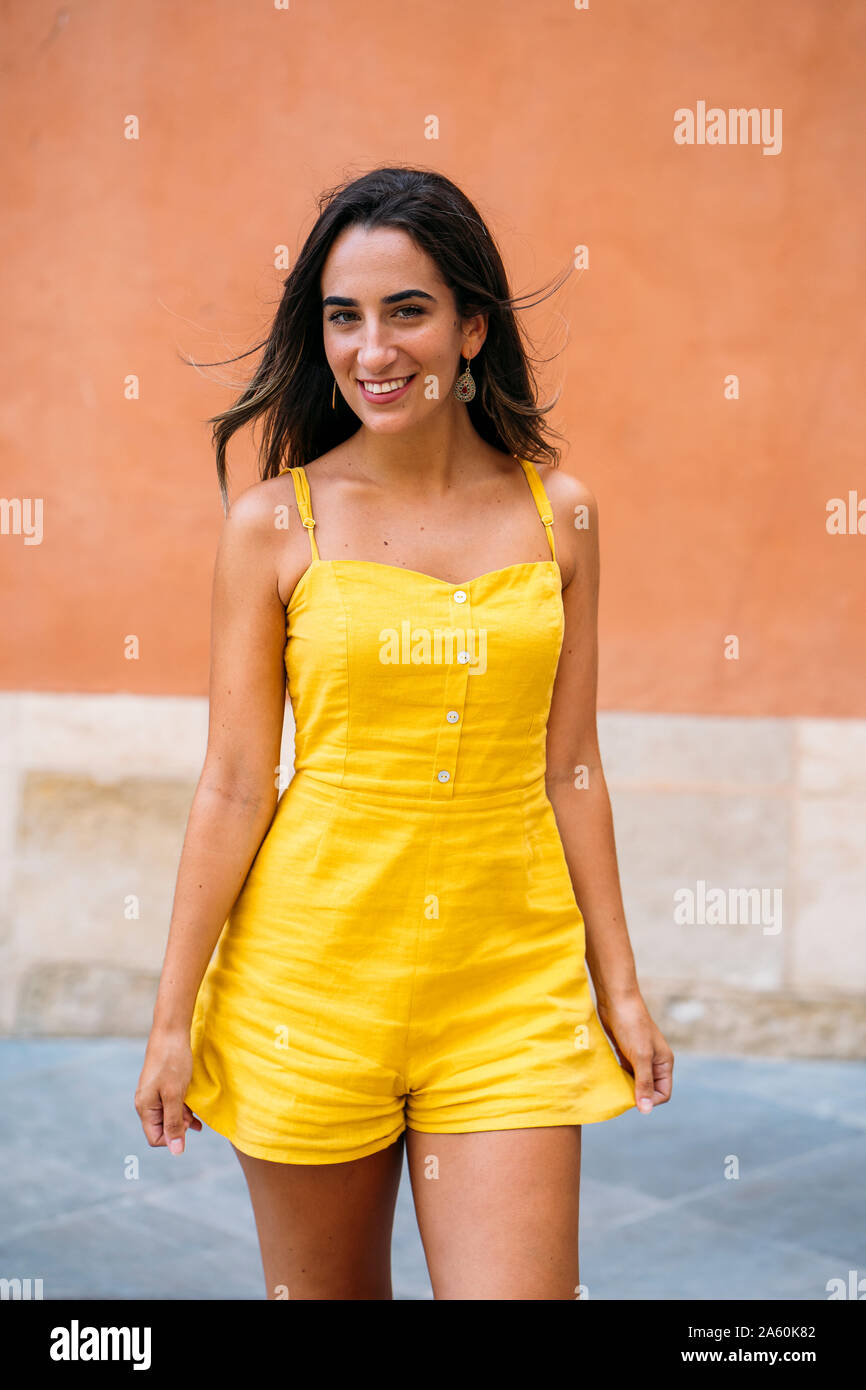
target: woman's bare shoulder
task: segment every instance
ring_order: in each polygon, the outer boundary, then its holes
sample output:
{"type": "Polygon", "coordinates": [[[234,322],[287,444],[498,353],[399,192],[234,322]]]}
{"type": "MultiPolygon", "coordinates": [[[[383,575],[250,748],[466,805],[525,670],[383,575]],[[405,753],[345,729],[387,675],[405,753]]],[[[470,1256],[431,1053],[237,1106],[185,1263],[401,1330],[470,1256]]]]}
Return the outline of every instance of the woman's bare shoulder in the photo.
{"type": "Polygon", "coordinates": [[[280,580],[285,567],[291,572],[296,554],[299,566],[302,553],[301,535],[305,535],[298,512],[291,476],[287,473],[271,478],[257,481],[242,490],[231,500],[219,541],[217,563],[218,569],[261,575],[267,583],[275,574],[280,580]]]}
{"type": "Polygon", "coordinates": [[[551,503],[559,514],[560,508],[564,514],[577,516],[579,509],[584,509],[589,516],[597,515],[597,501],[588,484],[563,469],[561,465],[557,466],[547,463],[537,463],[535,467],[551,503]]]}
{"type": "Polygon", "coordinates": [[[557,557],[563,577],[563,591],[568,593],[576,574],[589,579],[591,589],[598,564],[598,511],[595,496],[587,484],[561,468],[550,464],[537,464],[537,470],[553,512],[557,545],[557,557]]]}
{"type": "Polygon", "coordinates": [[[294,487],[289,472],[252,483],[231,499],[226,520],[237,530],[273,530],[275,509],[294,499],[294,487]]]}

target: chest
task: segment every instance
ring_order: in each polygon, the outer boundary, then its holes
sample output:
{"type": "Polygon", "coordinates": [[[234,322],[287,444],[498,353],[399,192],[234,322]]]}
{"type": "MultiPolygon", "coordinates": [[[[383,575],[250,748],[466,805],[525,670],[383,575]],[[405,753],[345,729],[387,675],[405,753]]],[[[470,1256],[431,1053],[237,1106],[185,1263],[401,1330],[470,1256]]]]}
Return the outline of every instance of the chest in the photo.
{"type": "Polygon", "coordinates": [[[423,573],[366,561],[317,561],[308,568],[292,596],[287,613],[286,667],[291,691],[315,687],[320,691],[345,683],[351,697],[366,702],[422,702],[445,681],[461,687],[471,679],[485,685],[485,697],[501,705],[534,682],[547,687],[558,663],[563,635],[561,580],[555,561],[521,562],[453,584],[423,573]]]}

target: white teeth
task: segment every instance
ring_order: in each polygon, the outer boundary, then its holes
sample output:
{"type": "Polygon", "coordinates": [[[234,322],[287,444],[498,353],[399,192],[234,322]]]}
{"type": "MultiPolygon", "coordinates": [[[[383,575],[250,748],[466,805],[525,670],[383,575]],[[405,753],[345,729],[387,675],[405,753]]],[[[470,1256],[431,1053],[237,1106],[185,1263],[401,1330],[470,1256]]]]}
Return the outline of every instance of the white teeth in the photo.
{"type": "Polygon", "coordinates": [[[385,394],[395,390],[399,389],[409,381],[410,377],[404,377],[390,382],[382,383],[363,382],[364,387],[369,393],[376,394],[385,394]]]}

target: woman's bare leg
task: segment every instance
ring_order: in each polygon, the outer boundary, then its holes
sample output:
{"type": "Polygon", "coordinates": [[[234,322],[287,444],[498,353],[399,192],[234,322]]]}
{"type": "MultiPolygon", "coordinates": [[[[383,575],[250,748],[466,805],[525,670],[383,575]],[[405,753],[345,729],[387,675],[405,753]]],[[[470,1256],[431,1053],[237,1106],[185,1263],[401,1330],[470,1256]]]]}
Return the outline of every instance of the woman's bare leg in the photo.
{"type": "Polygon", "coordinates": [[[437,1134],[406,1130],[407,1155],[418,1222],[435,1299],[464,1300],[573,1300],[578,1298],[579,1274],[578,1238],[581,1126],[570,1125],[457,1134],[437,1134]]]}
{"type": "Polygon", "coordinates": [[[402,1168],[404,1141],[402,1134],[392,1145],[370,1156],[349,1162],[308,1165],[285,1164],[251,1157],[234,1148],[248,1184],[259,1238],[267,1297],[309,1300],[391,1300],[391,1243],[394,1211],[402,1168]]]}

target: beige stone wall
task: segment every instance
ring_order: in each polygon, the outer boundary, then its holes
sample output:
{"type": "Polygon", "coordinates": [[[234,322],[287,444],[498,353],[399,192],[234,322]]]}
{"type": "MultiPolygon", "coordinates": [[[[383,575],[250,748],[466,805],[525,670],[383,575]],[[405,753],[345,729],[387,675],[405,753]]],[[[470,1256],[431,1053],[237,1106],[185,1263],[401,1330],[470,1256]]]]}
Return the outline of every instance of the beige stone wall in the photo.
{"type": "Polygon", "coordinates": [[[750,1051],[779,1056],[866,1057],[866,721],[608,714],[599,720],[604,763],[611,792],[626,909],[643,989],[655,1016],[671,1044],[722,1052],[750,1051]],[[779,889],[780,922],[719,924],[674,922],[674,893],[683,888],[697,889],[698,880],[722,890],[779,889]]]}
{"type": "MultiPolygon", "coordinates": [[[[659,1023],[673,1045],[722,1052],[752,1051],[781,1056],[863,1057],[866,1045],[866,721],[604,713],[599,721],[605,770],[612,798],[625,903],[643,989],[659,1023]],[[675,895],[702,882],[711,890],[762,890],[781,917],[720,923],[675,921],[675,895]]],[[[206,744],[207,701],[199,698],[8,693],[0,695],[0,901],[0,1034],[141,1034],[147,1032],[164,945],[183,835],[206,744]]],[[[287,709],[282,762],[292,765],[292,712],[287,709]]]]}

